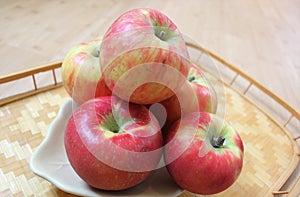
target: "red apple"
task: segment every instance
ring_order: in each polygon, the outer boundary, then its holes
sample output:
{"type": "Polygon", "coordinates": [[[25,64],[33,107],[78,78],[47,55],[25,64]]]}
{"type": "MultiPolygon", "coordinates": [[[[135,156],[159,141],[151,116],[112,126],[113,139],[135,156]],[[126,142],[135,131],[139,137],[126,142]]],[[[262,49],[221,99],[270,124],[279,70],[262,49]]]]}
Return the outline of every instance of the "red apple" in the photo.
{"type": "Polygon", "coordinates": [[[148,8],[144,9],[141,8],[128,11],[115,20],[104,35],[100,53],[100,62],[104,77],[108,87],[112,90],[114,94],[125,100],[136,103],[143,104],[150,104],[158,102],[168,98],[174,94],[172,90],[178,89],[182,84],[188,72],[189,66],[189,54],[183,38],[175,24],[165,15],[159,11],[148,8]]]}
{"type": "Polygon", "coordinates": [[[191,64],[189,72],[187,78],[188,83],[187,86],[182,86],[180,90],[173,96],[159,103],[165,107],[167,115],[165,125],[163,130],[168,130],[172,124],[182,116],[189,113],[196,112],[204,112],[215,113],[217,108],[217,95],[214,89],[198,67],[192,64],[191,64]],[[194,93],[194,95],[189,94],[187,88],[191,88],[194,93]]]}
{"type": "Polygon", "coordinates": [[[128,103],[114,96],[108,96],[89,100],[76,109],[68,121],[66,128],[64,141],[67,155],[71,165],[75,171],[85,182],[94,187],[105,190],[121,190],[132,187],[145,180],[156,167],[162,156],[162,148],[163,140],[159,125],[153,114],[147,108],[142,105],[128,103]]]}
{"type": "Polygon", "coordinates": [[[99,49],[101,44],[101,40],[95,40],[90,42],[82,43],[73,47],[67,54],[64,59],[62,65],[62,79],[64,87],[67,92],[73,99],[75,101],[80,104],[90,99],[101,96],[107,96],[111,95],[110,89],[105,85],[105,81],[102,77],[101,71],[99,63],[99,49]]]}
{"type": "Polygon", "coordinates": [[[215,115],[206,112],[198,113],[195,112],[187,115],[173,125],[167,135],[165,150],[165,159],[168,171],[176,183],[182,188],[196,194],[213,194],[218,193],[226,189],[232,185],[238,177],[241,171],[243,163],[243,154],[244,150],[242,140],[238,134],[227,122],[223,121],[215,115]],[[195,120],[199,123],[197,128],[191,127],[195,120]]]}

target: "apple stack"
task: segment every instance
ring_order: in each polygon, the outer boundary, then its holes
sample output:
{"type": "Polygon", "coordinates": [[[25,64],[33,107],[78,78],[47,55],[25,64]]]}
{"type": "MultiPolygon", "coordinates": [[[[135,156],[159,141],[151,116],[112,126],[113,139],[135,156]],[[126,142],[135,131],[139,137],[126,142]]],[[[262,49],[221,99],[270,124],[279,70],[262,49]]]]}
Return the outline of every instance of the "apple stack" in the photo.
{"type": "Polygon", "coordinates": [[[181,188],[197,194],[213,194],[218,193],[230,187],[238,177],[241,171],[243,162],[243,143],[237,132],[224,120],[216,115],[217,105],[217,93],[198,67],[191,62],[186,45],[181,33],[173,22],[166,15],[156,10],[147,8],[131,10],[123,14],[113,22],[106,32],[102,40],[96,40],[81,44],[71,49],[64,59],[62,66],[62,76],[64,87],[68,93],[79,106],[73,112],[67,123],[64,140],[67,155],[71,165],[75,171],[85,182],[93,187],[104,190],[121,190],[133,187],[146,179],[155,170],[165,166],[173,179],[181,188]],[[159,110],[152,110],[154,105],[159,106],[159,110]]]}

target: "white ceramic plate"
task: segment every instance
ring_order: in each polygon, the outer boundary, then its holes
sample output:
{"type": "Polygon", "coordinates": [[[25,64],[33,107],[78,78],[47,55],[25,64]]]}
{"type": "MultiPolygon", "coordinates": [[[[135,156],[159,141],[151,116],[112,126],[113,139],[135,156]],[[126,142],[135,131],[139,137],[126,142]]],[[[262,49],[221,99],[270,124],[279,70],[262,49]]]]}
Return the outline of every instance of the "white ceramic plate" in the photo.
{"type": "Polygon", "coordinates": [[[182,193],[182,190],[173,182],[165,167],[157,170],[146,180],[142,183],[132,188],[123,191],[111,192],[94,189],[85,183],[75,172],[70,165],[65,152],[64,141],[64,132],[67,121],[72,112],[72,99],[68,99],[61,107],[57,116],[50,126],[48,133],[44,140],[32,155],[30,162],[30,167],[33,172],[39,176],[49,181],[62,190],[69,193],[82,196],[98,196],[102,197],[119,196],[177,196],[182,193]]]}

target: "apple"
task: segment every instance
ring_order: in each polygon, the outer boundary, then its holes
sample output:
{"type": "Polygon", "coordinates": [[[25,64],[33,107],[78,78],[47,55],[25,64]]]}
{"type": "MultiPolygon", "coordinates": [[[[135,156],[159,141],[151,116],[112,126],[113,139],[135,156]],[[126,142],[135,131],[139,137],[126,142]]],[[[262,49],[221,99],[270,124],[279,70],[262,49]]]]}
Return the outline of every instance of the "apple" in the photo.
{"type": "Polygon", "coordinates": [[[90,99],[101,96],[107,96],[111,95],[111,91],[106,85],[102,75],[99,63],[99,52],[100,46],[102,41],[100,39],[82,43],[73,47],[67,54],[64,59],[62,65],[62,77],[63,85],[67,93],[72,97],[74,101],[80,104],[90,99]]]}
{"type": "Polygon", "coordinates": [[[70,163],[75,172],[88,184],[93,187],[104,190],[123,190],[134,186],[146,179],[157,166],[162,156],[162,149],[163,141],[160,129],[159,124],[154,116],[147,108],[142,105],[134,104],[126,102],[115,96],[105,96],[97,98],[91,99],[78,107],[72,114],[67,123],[64,136],[64,142],[67,156],[70,163]]]}
{"type": "Polygon", "coordinates": [[[205,112],[194,112],[196,113],[191,113],[178,120],[171,128],[166,138],[165,152],[164,156],[168,171],[176,183],[182,188],[193,193],[205,195],[218,193],[225,190],[233,184],[238,177],[242,169],[244,148],[243,143],[238,133],[225,121],[213,114],[205,112]],[[198,122],[197,128],[189,126],[195,123],[194,121],[198,122]]]}
{"type": "Polygon", "coordinates": [[[191,64],[189,72],[187,78],[186,78],[188,82],[187,86],[182,86],[180,90],[174,95],[168,99],[164,100],[165,101],[160,102],[164,107],[166,111],[166,118],[164,128],[163,127],[164,132],[168,130],[172,124],[182,116],[189,113],[196,112],[203,112],[216,113],[217,107],[217,95],[213,87],[205,77],[201,70],[195,65],[191,64]],[[187,88],[191,88],[195,95],[195,97],[188,92],[187,88]]]}
{"type": "Polygon", "coordinates": [[[135,103],[142,104],[152,104],[166,99],[173,95],[173,91],[178,89],[184,82],[189,69],[189,54],[182,35],[174,23],[164,14],[154,9],[146,8],[138,8],[126,12],[117,18],[111,25],[106,32],[103,38],[103,42],[100,49],[100,64],[107,86],[112,90],[114,94],[125,100],[135,103]]]}

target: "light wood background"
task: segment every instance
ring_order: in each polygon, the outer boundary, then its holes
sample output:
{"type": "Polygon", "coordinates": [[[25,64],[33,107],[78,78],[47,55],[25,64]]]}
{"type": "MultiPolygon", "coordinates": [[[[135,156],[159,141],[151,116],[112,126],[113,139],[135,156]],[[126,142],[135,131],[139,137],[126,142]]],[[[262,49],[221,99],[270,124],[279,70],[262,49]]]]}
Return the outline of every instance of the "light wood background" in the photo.
{"type": "Polygon", "coordinates": [[[300,0],[294,0],[285,1],[279,0],[183,0],[119,0],[88,0],[84,1],[78,0],[69,1],[65,0],[30,0],[26,1],[20,0],[9,1],[0,0],[0,76],[26,69],[46,63],[61,60],[71,47],[79,43],[102,37],[108,27],[117,16],[130,9],[140,7],[149,7],[159,9],[173,20],[182,33],[196,41],[200,44],[238,67],[285,100],[296,109],[300,110],[300,0]]]}

